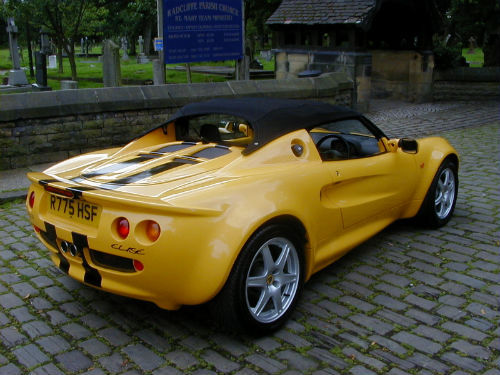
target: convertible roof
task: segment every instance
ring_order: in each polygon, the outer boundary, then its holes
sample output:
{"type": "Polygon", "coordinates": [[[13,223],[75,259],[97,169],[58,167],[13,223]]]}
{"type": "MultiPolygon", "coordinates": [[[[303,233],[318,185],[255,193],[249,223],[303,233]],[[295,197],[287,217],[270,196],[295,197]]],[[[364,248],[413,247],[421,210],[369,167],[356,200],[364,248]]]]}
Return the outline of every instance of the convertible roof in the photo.
{"type": "Polygon", "coordinates": [[[175,113],[169,122],[176,120],[182,117],[190,117],[204,115],[212,113],[233,115],[245,119],[252,127],[254,131],[254,142],[244,150],[244,154],[249,154],[280,136],[299,129],[310,129],[326,122],[362,116],[360,114],[347,108],[316,101],[267,98],[247,98],[215,99],[207,101],[188,104],[175,113]]]}

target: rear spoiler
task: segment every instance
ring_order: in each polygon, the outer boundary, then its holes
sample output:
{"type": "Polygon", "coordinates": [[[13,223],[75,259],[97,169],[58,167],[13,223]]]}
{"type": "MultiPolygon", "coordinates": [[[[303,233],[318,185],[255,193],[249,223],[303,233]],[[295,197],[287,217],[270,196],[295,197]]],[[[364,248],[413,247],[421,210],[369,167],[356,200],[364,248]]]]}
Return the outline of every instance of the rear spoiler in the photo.
{"type": "Polygon", "coordinates": [[[36,172],[31,172],[26,175],[30,181],[42,187],[45,191],[70,199],[79,199],[100,204],[100,202],[118,203],[123,206],[134,208],[138,207],[161,213],[165,213],[194,216],[217,216],[221,214],[223,210],[216,210],[197,207],[175,206],[156,197],[148,197],[115,190],[105,190],[89,185],[84,185],[52,175],[36,172]]]}

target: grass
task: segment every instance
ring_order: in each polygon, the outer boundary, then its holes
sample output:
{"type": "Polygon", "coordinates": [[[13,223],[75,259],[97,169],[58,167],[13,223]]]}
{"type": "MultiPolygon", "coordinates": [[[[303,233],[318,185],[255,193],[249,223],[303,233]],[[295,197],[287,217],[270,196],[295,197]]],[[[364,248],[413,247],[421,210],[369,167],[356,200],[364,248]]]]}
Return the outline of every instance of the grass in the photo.
{"type": "Polygon", "coordinates": [[[465,57],[466,61],[469,62],[469,66],[472,67],[482,67],[484,63],[484,56],[483,52],[481,48],[475,48],[472,54],[469,48],[463,48],[462,51],[462,56],[465,57]]]}
{"type": "MultiPolygon", "coordinates": [[[[96,58],[76,57],[78,88],[90,88],[103,87],[102,78],[102,63],[96,58]]],[[[136,63],[135,56],[131,56],[128,61],[121,61],[121,77],[125,84],[136,85],[140,85],[153,79],[152,67],[152,63],[142,64],[136,63]]],[[[68,58],[63,58],[63,73],[59,73],[57,68],[53,69],[48,69],[48,85],[54,90],[60,90],[60,80],[71,79],[71,71],[68,58]]],[[[187,77],[186,72],[173,70],[168,68],[185,64],[175,64],[167,66],[167,83],[187,83],[187,77]]],[[[192,83],[209,82],[221,82],[227,79],[222,76],[197,73],[192,72],[192,83]]],[[[9,70],[12,66],[8,48],[2,48],[0,51],[0,70],[9,70]]],[[[193,63],[190,66],[203,65],[219,65],[234,67],[235,61],[223,61],[221,62],[193,63]]],[[[21,66],[27,68],[28,66],[28,54],[25,48],[22,54],[21,66]]],[[[274,60],[270,61],[262,61],[265,70],[274,70],[274,60]]],[[[26,70],[27,78],[30,83],[35,83],[35,79],[29,76],[29,70],[26,70]]],[[[88,53],[101,53],[100,47],[97,47],[88,53]]],[[[5,71],[4,75],[0,74],[0,80],[9,73],[5,71]]]]}

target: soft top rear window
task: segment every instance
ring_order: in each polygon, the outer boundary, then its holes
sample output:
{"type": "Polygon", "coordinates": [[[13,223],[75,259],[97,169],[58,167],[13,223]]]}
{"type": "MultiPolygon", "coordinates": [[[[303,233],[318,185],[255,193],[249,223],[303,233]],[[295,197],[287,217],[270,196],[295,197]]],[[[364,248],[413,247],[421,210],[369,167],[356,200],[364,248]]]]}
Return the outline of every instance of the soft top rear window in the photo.
{"type": "Polygon", "coordinates": [[[230,146],[240,146],[245,147],[253,140],[253,131],[250,125],[244,119],[232,115],[218,114],[211,114],[177,119],[175,124],[176,130],[176,137],[178,141],[193,142],[216,143],[230,146]]]}

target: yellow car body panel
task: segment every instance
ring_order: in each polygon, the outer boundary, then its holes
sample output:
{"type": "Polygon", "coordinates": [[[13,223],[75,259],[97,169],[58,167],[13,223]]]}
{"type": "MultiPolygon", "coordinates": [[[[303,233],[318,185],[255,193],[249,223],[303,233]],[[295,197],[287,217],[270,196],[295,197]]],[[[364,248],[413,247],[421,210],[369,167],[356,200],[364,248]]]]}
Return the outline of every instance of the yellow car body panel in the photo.
{"type": "Polygon", "coordinates": [[[250,237],[269,222],[281,218],[293,218],[305,231],[305,280],[399,218],[416,215],[438,168],[444,159],[458,154],[444,139],[432,138],[418,140],[419,152],[409,153],[398,147],[398,140],[383,137],[378,140],[379,152],[367,157],[344,160],[323,161],[308,130],[304,129],[292,131],[274,139],[250,154],[243,154],[244,147],[234,146],[223,148],[209,142],[185,143],[175,140],[175,127],[169,123],[122,147],[78,156],[54,166],[42,173],[28,173],[32,184],[28,192],[27,211],[39,238],[47,247],[55,264],[75,279],[105,291],[153,302],[162,308],[176,309],[183,305],[201,304],[210,300],[222,289],[238,256],[250,237]],[[162,233],[157,240],[151,241],[144,230],[149,220],[158,223],[162,233]],[[122,238],[117,231],[117,220],[125,217],[130,224],[128,237],[122,238]],[[61,252],[61,247],[74,244],[83,252],[76,256],[61,252]],[[219,151],[222,155],[211,159],[187,157],[219,151]],[[157,154],[158,147],[167,150],[178,150],[157,154]],[[143,267],[136,270],[134,261],[139,261],[143,267]],[[300,152],[294,153],[294,146],[300,146],[300,152]],[[32,207],[29,199],[33,192],[34,202],[32,207]]]}

